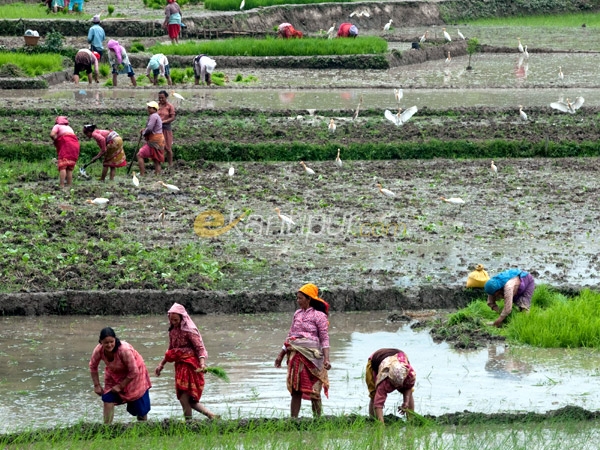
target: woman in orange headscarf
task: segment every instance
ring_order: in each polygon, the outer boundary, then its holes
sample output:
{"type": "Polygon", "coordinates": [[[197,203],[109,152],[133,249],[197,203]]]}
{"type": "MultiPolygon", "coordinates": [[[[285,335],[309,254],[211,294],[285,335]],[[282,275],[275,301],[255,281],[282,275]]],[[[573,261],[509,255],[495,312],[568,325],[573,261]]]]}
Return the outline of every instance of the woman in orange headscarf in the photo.
{"type": "Polygon", "coordinates": [[[313,284],[305,284],[297,293],[296,299],[300,308],[295,312],[290,330],[281,351],[275,361],[275,367],[280,368],[285,355],[287,355],[288,372],[287,377],[287,386],[291,396],[291,417],[298,417],[302,399],[311,400],[313,415],[320,416],[322,412],[321,389],[328,398],[329,381],[327,372],[331,367],[329,356],[328,316],[329,304],[318,296],[318,287],[313,284]]]}
{"type": "Polygon", "coordinates": [[[164,358],[155,370],[156,377],[160,375],[166,363],[175,362],[175,379],[176,393],[184,412],[185,419],[192,419],[192,410],[196,410],[211,419],[215,418],[215,414],[200,403],[205,383],[204,374],[206,367],[205,361],[208,355],[203,343],[202,337],[197,327],[181,304],[174,303],[167,313],[170,325],[169,332],[169,346],[164,358]]]}

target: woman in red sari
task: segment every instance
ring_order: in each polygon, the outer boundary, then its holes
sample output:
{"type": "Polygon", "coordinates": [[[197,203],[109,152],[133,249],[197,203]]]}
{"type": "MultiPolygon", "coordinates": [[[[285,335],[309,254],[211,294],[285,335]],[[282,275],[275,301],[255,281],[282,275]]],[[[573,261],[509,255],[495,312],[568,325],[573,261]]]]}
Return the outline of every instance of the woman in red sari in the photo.
{"type": "Polygon", "coordinates": [[[199,331],[183,306],[175,302],[168,312],[168,316],[170,324],[169,333],[169,346],[164,358],[155,370],[156,377],[160,375],[166,363],[175,362],[175,384],[177,397],[181,404],[186,419],[192,419],[192,410],[196,410],[211,419],[215,418],[215,414],[203,405],[200,402],[205,383],[204,374],[206,366],[205,362],[208,355],[199,331]]]}
{"type": "Polygon", "coordinates": [[[322,412],[321,389],[328,398],[329,381],[327,372],[331,367],[329,359],[328,315],[329,305],[322,299],[318,297],[318,287],[313,284],[305,284],[297,293],[297,302],[300,307],[294,314],[292,325],[281,351],[275,361],[275,367],[280,368],[285,355],[287,355],[288,372],[287,377],[287,386],[291,396],[291,417],[298,417],[302,399],[311,400],[313,415],[320,416],[322,412]]]}
{"type": "Polygon", "coordinates": [[[69,125],[68,117],[64,116],[58,116],[55,120],[55,124],[51,131],[50,136],[54,142],[57,153],[60,187],[70,186],[72,183],[72,174],[80,153],[80,147],[78,139],[73,130],[69,125]]]}
{"type": "Polygon", "coordinates": [[[90,372],[94,385],[94,392],[101,397],[104,403],[104,424],[112,423],[115,405],[127,403],[127,411],[132,415],[137,416],[138,421],[145,421],[151,408],[149,393],[151,386],[149,375],[142,357],[130,344],[120,341],[112,328],[106,327],[100,331],[99,343],[95,348],[89,363],[90,372]],[[104,388],[100,385],[98,370],[101,361],[105,362],[104,388]]]}

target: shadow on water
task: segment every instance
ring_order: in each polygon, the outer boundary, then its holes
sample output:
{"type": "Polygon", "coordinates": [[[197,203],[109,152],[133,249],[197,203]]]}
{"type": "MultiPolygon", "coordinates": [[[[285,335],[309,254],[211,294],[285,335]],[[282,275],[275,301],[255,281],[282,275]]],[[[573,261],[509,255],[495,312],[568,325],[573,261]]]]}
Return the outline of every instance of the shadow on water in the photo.
{"type": "MultiPolygon", "coordinates": [[[[427,331],[412,332],[409,327],[387,322],[385,312],[332,313],[330,325],[332,369],[330,373],[330,399],[324,399],[325,414],[357,413],[366,415],[368,400],[364,380],[364,366],[369,355],[379,347],[399,347],[407,352],[417,372],[416,409],[420,414],[438,415],[467,409],[486,413],[523,410],[541,412],[570,404],[592,409],[600,407],[597,385],[588,383],[590,375],[597,371],[593,364],[592,350],[534,349],[525,347],[511,348],[496,345],[480,351],[454,351],[445,344],[434,344],[427,331]]],[[[80,420],[97,421],[101,420],[101,402],[93,392],[87,365],[100,329],[108,325],[115,328],[119,337],[131,343],[142,354],[151,373],[160,360],[168,344],[166,316],[138,316],[134,317],[85,317],[3,318],[0,339],[4,363],[0,373],[0,391],[3,401],[0,405],[0,431],[73,423],[80,420]],[[32,405],[36,405],[36,413],[30,414],[32,405]]],[[[273,368],[273,361],[289,328],[291,313],[250,316],[195,316],[209,353],[209,364],[224,367],[232,382],[224,385],[208,375],[203,400],[211,409],[227,418],[250,417],[287,417],[289,409],[289,397],[285,384],[285,370],[273,368]]],[[[181,411],[173,389],[173,367],[169,364],[160,379],[152,375],[152,419],[180,416],[181,411]]],[[[386,404],[386,414],[393,414],[402,399],[400,395],[392,394],[386,404]]],[[[132,421],[123,408],[117,408],[117,421],[132,421]]],[[[310,407],[306,401],[301,416],[310,416],[310,407]]]]}

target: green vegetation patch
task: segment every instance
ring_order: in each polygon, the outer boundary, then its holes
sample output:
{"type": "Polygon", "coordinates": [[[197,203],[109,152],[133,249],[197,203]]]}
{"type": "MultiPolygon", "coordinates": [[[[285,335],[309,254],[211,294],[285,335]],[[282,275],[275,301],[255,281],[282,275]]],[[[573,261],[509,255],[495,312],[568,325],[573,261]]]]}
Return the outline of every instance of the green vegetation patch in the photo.
{"type": "Polygon", "coordinates": [[[587,13],[559,14],[527,16],[519,16],[507,18],[492,17],[469,20],[466,22],[471,25],[486,26],[503,26],[541,27],[580,27],[584,24],[588,27],[596,28],[600,27],[600,12],[589,12],[587,13]]]}
{"type": "MultiPolygon", "coordinates": [[[[455,313],[450,315],[447,320],[439,320],[435,322],[431,332],[436,340],[446,340],[452,342],[456,348],[476,348],[481,345],[482,341],[506,338],[518,343],[545,348],[576,348],[581,347],[600,348],[600,293],[586,289],[570,298],[546,285],[536,286],[532,300],[530,313],[521,313],[516,307],[507,318],[503,327],[498,329],[489,324],[499,316],[488,307],[486,300],[477,300],[455,313]]],[[[499,302],[499,309],[504,306],[499,302]]]]}
{"type": "MultiPolygon", "coordinates": [[[[245,0],[244,7],[245,10],[254,8],[278,5],[291,4],[308,4],[334,2],[338,3],[343,2],[349,2],[352,0],[245,0]]],[[[206,0],[204,3],[205,8],[209,10],[233,11],[235,10],[240,10],[241,0],[206,0]]],[[[152,0],[144,0],[147,1],[154,1],[152,0]]]]}
{"type": "Polygon", "coordinates": [[[328,55],[377,54],[385,53],[387,49],[387,42],[382,38],[370,36],[353,39],[326,39],[320,38],[284,39],[269,38],[264,39],[240,38],[197,43],[191,42],[183,43],[176,46],[158,44],[148,50],[154,54],[161,53],[168,55],[174,55],[189,56],[203,54],[214,56],[305,56],[328,55]]]}
{"type": "Polygon", "coordinates": [[[5,19],[43,19],[54,18],[78,20],[82,20],[91,19],[92,15],[84,13],[72,14],[67,13],[66,9],[56,14],[52,13],[43,3],[12,3],[10,4],[0,5],[0,18],[5,19]]]}
{"type": "Polygon", "coordinates": [[[61,55],[53,54],[34,54],[30,55],[8,52],[0,52],[0,72],[8,70],[3,68],[6,64],[13,68],[13,72],[15,65],[24,75],[31,77],[53,72],[59,71],[63,69],[62,62],[63,59],[61,55]]]}

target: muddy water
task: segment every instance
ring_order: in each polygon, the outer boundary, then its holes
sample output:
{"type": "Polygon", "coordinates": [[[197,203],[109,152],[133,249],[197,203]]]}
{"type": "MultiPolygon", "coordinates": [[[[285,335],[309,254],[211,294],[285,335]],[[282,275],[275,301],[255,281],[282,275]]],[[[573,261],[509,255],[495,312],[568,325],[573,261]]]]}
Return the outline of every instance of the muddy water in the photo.
{"type": "MultiPolygon", "coordinates": [[[[594,363],[596,352],[591,350],[544,350],[493,345],[482,351],[458,352],[443,344],[434,344],[426,331],[414,332],[407,326],[386,322],[386,312],[368,313],[334,313],[331,317],[331,345],[330,398],[324,400],[325,414],[366,413],[367,400],[363,366],[371,352],[380,347],[397,346],[407,351],[419,377],[415,392],[417,412],[436,415],[463,410],[490,412],[525,410],[541,412],[570,404],[592,409],[600,408],[597,383],[589,383],[590,376],[598,374],[594,363]]],[[[0,369],[0,431],[73,423],[80,420],[97,421],[101,419],[101,402],[92,390],[87,365],[99,331],[103,326],[113,326],[120,337],[129,342],[142,354],[151,372],[158,363],[168,343],[166,316],[144,316],[140,317],[88,317],[2,318],[0,336],[3,363],[0,369]]],[[[273,368],[273,361],[288,330],[291,313],[249,316],[196,316],[209,352],[209,363],[223,367],[231,378],[230,384],[220,384],[209,375],[203,399],[210,408],[227,418],[255,416],[276,417],[288,415],[289,396],[285,386],[285,370],[273,368]]],[[[169,365],[160,378],[153,376],[151,419],[180,415],[180,408],[173,392],[173,368],[169,365]]],[[[386,405],[386,413],[393,413],[402,396],[393,393],[386,405]]],[[[132,420],[122,408],[117,408],[117,421],[132,420]]],[[[306,404],[300,414],[310,417],[310,409],[306,404]]]]}

